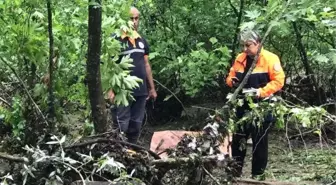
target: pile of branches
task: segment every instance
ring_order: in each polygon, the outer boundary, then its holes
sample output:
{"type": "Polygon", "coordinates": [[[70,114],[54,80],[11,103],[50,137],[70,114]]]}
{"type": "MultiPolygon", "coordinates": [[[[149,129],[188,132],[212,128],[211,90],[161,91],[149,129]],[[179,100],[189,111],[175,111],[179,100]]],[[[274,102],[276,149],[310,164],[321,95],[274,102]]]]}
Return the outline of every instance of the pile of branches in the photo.
{"type": "Polygon", "coordinates": [[[10,161],[17,162],[21,164],[15,169],[11,173],[15,178],[7,180],[19,184],[49,184],[71,184],[78,181],[84,184],[84,181],[107,181],[120,184],[132,182],[132,184],[176,184],[166,179],[178,179],[172,176],[178,172],[178,177],[185,178],[194,179],[196,173],[201,172],[200,178],[207,175],[211,176],[210,171],[219,164],[226,166],[230,158],[220,153],[219,147],[223,140],[224,135],[218,130],[221,124],[215,121],[205,126],[202,133],[198,136],[191,136],[185,135],[176,148],[168,151],[169,155],[169,159],[162,159],[155,153],[141,146],[129,143],[125,141],[125,137],[116,130],[106,133],[90,137],[84,138],[79,142],[65,144],[66,140],[65,136],[59,138],[53,135],[50,141],[44,144],[48,146],[34,147],[25,146],[25,157],[17,157],[0,154],[0,158],[6,159],[10,161]],[[188,169],[196,169],[191,171],[188,169]],[[179,170],[182,170],[179,174],[179,170]]]}
{"type": "Polygon", "coordinates": [[[52,141],[45,143],[50,146],[50,150],[44,150],[39,147],[25,147],[26,153],[25,157],[15,157],[10,155],[0,154],[0,158],[15,162],[23,163],[11,172],[13,181],[7,180],[19,184],[48,184],[70,184],[76,181],[105,181],[116,182],[120,184],[123,182],[133,182],[133,184],[153,184],[157,180],[155,168],[150,162],[156,159],[160,159],[158,155],[140,146],[129,143],[124,141],[124,136],[115,131],[100,135],[83,139],[81,142],[65,146],[65,137],[59,138],[52,136],[52,141]]]}
{"type": "MultiPolygon", "coordinates": [[[[209,123],[203,128],[203,132],[197,135],[191,135],[185,134],[177,145],[177,147],[173,149],[167,149],[168,156],[171,157],[187,157],[187,156],[195,154],[199,156],[207,156],[212,155],[221,154],[220,147],[220,145],[224,142],[225,138],[227,135],[227,131],[223,132],[219,132],[219,130],[218,130],[220,126],[221,125],[216,122],[212,122],[214,123],[209,123]]],[[[225,131],[227,129],[223,123],[220,127],[225,127],[225,131]]]]}
{"type": "MultiPolygon", "coordinates": [[[[229,166],[234,166],[234,162],[228,155],[221,152],[220,148],[228,134],[227,126],[219,117],[209,116],[207,125],[203,129],[202,133],[191,135],[185,134],[175,148],[171,149],[167,149],[167,153],[170,159],[179,159],[178,165],[166,172],[165,178],[163,178],[164,184],[208,184],[214,181],[218,184],[226,183],[232,181],[233,177],[229,166]],[[211,174],[215,168],[221,172],[221,179],[215,179],[211,174]]],[[[172,162],[176,160],[169,160],[172,162]]],[[[164,164],[167,166],[170,164],[164,164]]]]}

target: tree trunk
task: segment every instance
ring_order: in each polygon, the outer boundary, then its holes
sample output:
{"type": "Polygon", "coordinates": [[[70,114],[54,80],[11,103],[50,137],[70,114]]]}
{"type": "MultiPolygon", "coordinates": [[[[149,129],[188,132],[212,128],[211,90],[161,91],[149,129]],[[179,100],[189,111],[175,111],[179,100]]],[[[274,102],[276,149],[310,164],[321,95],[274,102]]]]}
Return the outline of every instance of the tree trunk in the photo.
{"type": "Polygon", "coordinates": [[[105,102],[103,96],[101,83],[100,68],[101,41],[101,25],[102,21],[101,6],[101,0],[94,0],[94,4],[90,2],[89,7],[88,34],[89,32],[88,39],[88,52],[87,73],[89,96],[94,126],[94,128],[97,133],[101,133],[106,132],[108,127],[107,124],[107,120],[105,102]]]}
{"type": "Polygon", "coordinates": [[[55,116],[54,102],[53,85],[53,43],[52,21],[52,15],[51,4],[51,0],[48,0],[47,2],[48,20],[48,24],[49,42],[49,78],[48,91],[49,95],[48,100],[49,113],[48,116],[50,125],[49,125],[52,129],[53,127],[53,119],[55,116]]]}
{"type": "MultiPolygon", "coordinates": [[[[231,50],[231,54],[230,63],[229,67],[225,70],[228,71],[234,62],[236,55],[237,44],[239,43],[238,37],[240,30],[239,26],[240,26],[242,19],[243,15],[243,11],[245,2],[244,0],[240,0],[239,12],[237,9],[232,3],[231,0],[228,0],[229,4],[233,10],[234,13],[237,18],[236,26],[235,31],[233,37],[232,44],[230,48],[231,50]]],[[[223,97],[222,98],[224,101],[226,98],[226,96],[228,92],[228,89],[225,82],[225,75],[220,75],[219,79],[218,79],[219,81],[221,93],[223,97]]]]}
{"type": "Polygon", "coordinates": [[[293,22],[292,25],[294,29],[297,40],[297,48],[300,54],[301,60],[303,63],[304,67],[306,71],[306,74],[308,78],[311,82],[313,82],[315,89],[317,93],[318,99],[318,103],[320,104],[322,103],[320,91],[317,81],[314,75],[314,73],[309,63],[307,53],[304,46],[303,45],[302,40],[302,36],[297,26],[296,22],[293,22]]]}
{"type": "Polygon", "coordinates": [[[236,56],[236,51],[238,40],[239,31],[240,31],[239,27],[241,23],[243,15],[244,4],[244,0],[240,0],[240,5],[239,14],[236,8],[232,5],[231,1],[229,1],[229,2],[235,13],[238,16],[236,25],[236,29],[234,35],[234,36],[231,48],[232,52],[231,53],[231,57],[230,62],[231,60],[231,64],[233,64],[236,56]]]}

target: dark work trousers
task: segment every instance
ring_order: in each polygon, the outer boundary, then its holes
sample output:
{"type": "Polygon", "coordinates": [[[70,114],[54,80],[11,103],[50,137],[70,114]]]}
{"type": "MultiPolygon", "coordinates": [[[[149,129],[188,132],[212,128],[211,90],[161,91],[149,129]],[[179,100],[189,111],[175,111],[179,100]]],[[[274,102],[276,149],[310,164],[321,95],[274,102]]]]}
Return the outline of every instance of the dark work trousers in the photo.
{"type": "Polygon", "coordinates": [[[114,124],[114,126],[120,129],[120,132],[124,132],[125,133],[128,140],[128,142],[136,144],[141,131],[142,123],[144,118],[146,101],[147,96],[134,96],[135,101],[131,101],[129,105],[127,106],[120,106],[112,108],[112,116],[114,124]]]}
{"type": "MultiPolygon", "coordinates": [[[[248,138],[250,134],[253,142],[252,152],[252,175],[262,175],[264,172],[267,165],[268,157],[268,134],[270,130],[273,120],[272,114],[268,114],[265,118],[263,123],[258,126],[258,121],[255,121],[255,123],[243,123],[239,125],[237,130],[235,134],[233,134],[232,143],[232,157],[236,160],[237,164],[235,168],[234,167],[234,172],[235,176],[242,176],[242,169],[244,164],[244,160],[246,155],[246,146],[248,138]]],[[[246,103],[241,107],[237,108],[237,117],[240,118],[250,109],[246,103]]]]}

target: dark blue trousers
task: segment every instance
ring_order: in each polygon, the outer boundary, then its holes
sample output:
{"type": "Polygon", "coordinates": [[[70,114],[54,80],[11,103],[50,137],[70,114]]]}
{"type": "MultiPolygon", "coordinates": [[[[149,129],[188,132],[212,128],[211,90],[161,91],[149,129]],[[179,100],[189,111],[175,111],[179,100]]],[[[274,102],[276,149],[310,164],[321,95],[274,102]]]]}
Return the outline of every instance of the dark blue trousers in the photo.
{"type": "MultiPolygon", "coordinates": [[[[258,120],[253,123],[249,122],[249,123],[246,122],[241,125],[239,125],[237,131],[233,134],[232,143],[232,156],[236,161],[237,163],[234,174],[237,176],[241,176],[245,158],[246,154],[246,146],[248,137],[251,136],[253,143],[252,152],[252,175],[262,175],[266,168],[268,160],[268,134],[270,130],[272,123],[274,119],[271,114],[265,115],[265,117],[263,122],[258,127],[258,120]]],[[[243,106],[237,109],[237,117],[242,118],[244,114],[251,110],[250,109],[246,102],[243,106]]]]}
{"type": "Polygon", "coordinates": [[[131,103],[127,106],[120,106],[112,108],[112,116],[114,124],[115,127],[119,128],[120,132],[124,132],[125,133],[128,140],[128,142],[136,144],[139,136],[140,136],[140,133],[145,113],[145,109],[146,101],[147,96],[136,96],[134,97],[135,101],[129,102],[131,103]]]}

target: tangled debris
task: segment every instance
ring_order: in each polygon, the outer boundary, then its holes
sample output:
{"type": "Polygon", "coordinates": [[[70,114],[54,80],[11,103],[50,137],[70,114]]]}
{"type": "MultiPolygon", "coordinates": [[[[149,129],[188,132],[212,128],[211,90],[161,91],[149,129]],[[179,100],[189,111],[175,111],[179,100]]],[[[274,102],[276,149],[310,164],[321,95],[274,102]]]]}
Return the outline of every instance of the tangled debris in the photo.
{"type": "Polygon", "coordinates": [[[167,150],[169,164],[172,165],[174,161],[180,165],[175,165],[176,169],[172,169],[167,172],[165,177],[163,180],[165,184],[206,184],[211,183],[208,181],[214,181],[219,184],[218,180],[213,178],[213,176],[209,173],[216,167],[222,171],[222,180],[224,183],[230,181],[232,177],[229,172],[230,172],[229,166],[232,166],[233,161],[231,159],[228,154],[222,153],[220,147],[223,147],[223,143],[228,134],[227,127],[221,120],[216,117],[211,117],[201,133],[191,135],[185,134],[175,148],[167,150]],[[206,175],[212,179],[205,179],[206,175]]]}
{"type": "Polygon", "coordinates": [[[18,183],[24,181],[24,184],[51,184],[56,183],[69,184],[80,181],[107,181],[116,183],[137,182],[140,184],[193,184],[195,180],[198,181],[203,180],[206,175],[211,176],[210,172],[216,166],[226,166],[230,158],[222,154],[219,148],[225,136],[225,132],[219,131],[221,124],[215,121],[205,125],[202,133],[196,136],[185,135],[175,149],[167,151],[169,154],[169,159],[161,159],[158,154],[143,147],[126,142],[124,137],[116,131],[112,131],[107,133],[82,139],[80,142],[65,146],[65,137],[59,138],[53,136],[51,141],[45,144],[53,148],[49,150],[25,146],[28,157],[21,161],[24,165],[20,172],[14,175],[23,177],[13,181],[18,183]]]}
{"type": "Polygon", "coordinates": [[[226,135],[223,134],[218,131],[219,126],[220,125],[216,122],[212,123],[208,123],[203,129],[203,132],[199,134],[195,135],[190,135],[186,134],[182,137],[181,141],[177,144],[176,148],[172,149],[167,149],[168,156],[171,157],[185,157],[194,154],[201,156],[205,156],[212,155],[221,154],[220,147],[224,141],[226,135]]]}

